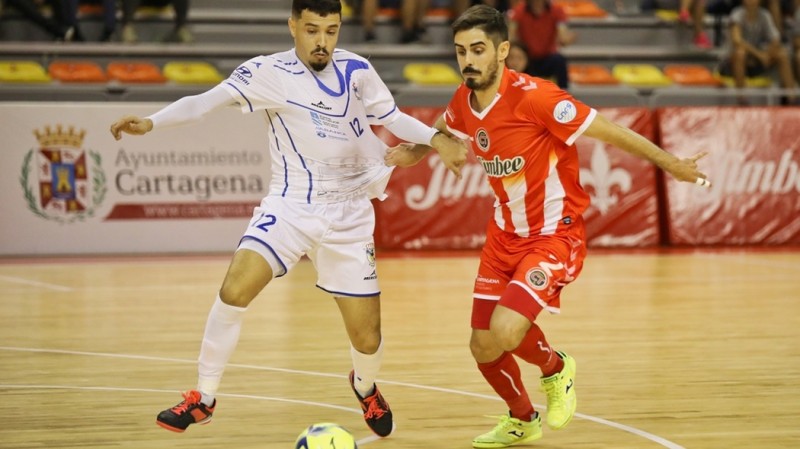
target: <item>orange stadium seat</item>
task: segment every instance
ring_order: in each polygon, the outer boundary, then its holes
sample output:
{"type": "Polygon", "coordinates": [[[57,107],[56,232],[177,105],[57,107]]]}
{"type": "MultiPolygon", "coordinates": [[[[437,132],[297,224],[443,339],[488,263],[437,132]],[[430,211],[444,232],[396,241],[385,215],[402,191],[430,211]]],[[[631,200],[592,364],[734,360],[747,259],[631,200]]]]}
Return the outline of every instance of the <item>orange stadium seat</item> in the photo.
{"type": "Polygon", "coordinates": [[[117,62],[109,63],[107,67],[107,72],[110,79],[125,83],[164,83],[166,79],[157,65],[147,62],[125,62],[119,61],[117,62]]]}
{"type": "Polygon", "coordinates": [[[107,77],[103,69],[96,63],[89,61],[53,61],[48,67],[48,74],[55,80],[68,83],[83,83],[106,82],[107,77]]]}
{"type": "Polygon", "coordinates": [[[674,82],[678,84],[690,86],[718,86],[722,84],[719,79],[715,78],[711,71],[705,66],[688,64],[684,65],[678,64],[664,66],[664,74],[674,82]]]}
{"type": "Polygon", "coordinates": [[[652,87],[655,86],[665,86],[673,83],[658,67],[648,64],[618,64],[613,67],[612,72],[613,76],[622,83],[632,86],[652,87]]]}
{"type": "Polygon", "coordinates": [[[185,84],[215,84],[220,82],[223,78],[216,68],[210,64],[205,62],[182,62],[174,61],[166,64],[163,68],[163,74],[169,80],[176,83],[185,84]]]}
{"type": "Polygon", "coordinates": [[[570,64],[568,69],[570,82],[578,84],[595,85],[612,85],[620,83],[605,66],[594,64],[570,64]]]}
{"type": "Polygon", "coordinates": [[[561,6],[564,10],[567,16],[571,18],[600,18],[608,16],[608,12],[601,8],[593,0],[556,0],[555,3],[561,6]]]}
{"type": "Polygon", "coordinates": [[[461,83],[462,79],[460,75],[450,65],[442,63],[409,63],[404,66],[403,73],[404,78],[413,83],[424,85],[456,85],[461,83]]]}
{"type": "Polygon", "coordinates": [[[36,62],[32,61],[0,61],[0,82],[27,83],[43,83],[50,82],[51,78],[46,72],[43,66],[36,62]]]}

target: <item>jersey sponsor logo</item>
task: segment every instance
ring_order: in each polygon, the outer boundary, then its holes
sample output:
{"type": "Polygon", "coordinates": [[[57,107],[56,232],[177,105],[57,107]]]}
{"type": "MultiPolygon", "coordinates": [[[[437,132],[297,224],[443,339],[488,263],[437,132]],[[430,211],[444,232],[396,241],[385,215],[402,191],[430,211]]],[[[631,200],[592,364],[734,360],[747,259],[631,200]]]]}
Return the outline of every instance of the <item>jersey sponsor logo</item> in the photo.
{"type": "Polygon", "coordinates": [[[475,134],[475,141],[479,149],[485,152],[490,148],[490,142],[488,134],[486,130],[480,127],[475,134]]]}
{"type": "Polygon", "coordinates": [[[247,67],[243,66],[239,66],[234,71],[231,76],[234,80],[246,85],[249,85],[250,83],[248,79],[252,78],[252,73],[247,67]]]}
{"type": "Polygon", "coordinates": [[[356,83],[354,82],[353,81],[352,87],[352,91],[357,100],[362,100],[361,94],[356,83]]]}
{"type": "Polygon", "coordinates": [[[313,107],[325,110],[331,110],[332,108],[324,104],[324,102],[320,100],[318,103],[311,103],[311,107],[312,105],[313,107]]]}
{"type": "Polygon", "coordinates": [[[554,107],[553,115],[556,121],[563,124],[571,122],[577,115],[577,109],[575,105],[571,101],[567,100],[562,100],[554,107]]]}
{"type": "Polygon", "coordinates": [[[525,159],[521,156],[517,156],[511,159],[501,159],[496,154],[492,160],[486,160],[480,157],[477,158],[480,163],[489,177],[503,177],[512,175],[522,171],[525,165],[525,159]]]}

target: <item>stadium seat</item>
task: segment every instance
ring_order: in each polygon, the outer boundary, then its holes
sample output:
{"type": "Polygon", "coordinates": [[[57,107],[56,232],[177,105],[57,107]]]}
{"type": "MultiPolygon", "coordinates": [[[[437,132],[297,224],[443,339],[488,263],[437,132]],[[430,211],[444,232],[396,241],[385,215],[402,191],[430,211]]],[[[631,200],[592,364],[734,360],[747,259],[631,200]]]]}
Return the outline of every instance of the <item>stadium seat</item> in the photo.
{"type": "Polygon", "coordinates": [[[556,0],[555,3],[561,6],[564,10],[567,16],[571,18],[600,18],[608,16],[608,12],[601,8],[593,0],[556,0]]]}
{"type": "Polygon", "coordinates": [[[453,85],[460,84],[462,80],[461,76],[449,65],[442,63],[409,63],[404,66],[403,73],[404,78],[410,82],[421,85],[453,85]]]}
{"type": "Polygon", "coordinates": [[[174,61],[166,64],[163,68],[163,74],[167,79],[176,83],[185,84],[215,84],[221,82],[223,77],[214,66],[205,62],[182,62],[174,61]]]}
{"type": "Polygon", "coordinates": [[[67,83],[88,83],[107,82],[107,77],[103,69],[96,63],[89,61],[52,61],[48,67],[48,72],[52,79],[67,83]]]}
{"type": "Polygon", "coordinates": [[[684,64],[672,64],[664,67],[664,74],[675,83],[687,86],[719,86],[721,83],[708,68],[700,65],[684,64]]]}
{"type": "Polygon", "coordinates": [[[612,72],[613,76],[622,83],[631,86],[664,86],[669,85],[673,82],[657,67],[649,64],[618,64],[613,67],[612,72]]]}
{"type": "Polygon", "coordinates": [[[109,63],[107,67],[107,72],[109,79],[118,81],[122,83],[162,83],[166,81],[159,68],[154,64],[147,62],[125,62],[119,61],[117,62],[109,63]]]}
{"type": "Polygon", "coordinates": [[[619,83],[619,82],[606,67],[598,64],[570,64],[568,68],[570,82],[577,84],[592,85],[614,85],[619,83]]]}
{"type": "Polygon", "coordinates": [[[21,83],[43,83],[50,82],[51,78],[46,72],[43,66],[36,62],[32,61],[2,61],[0,64],[0,82],[21,83]]]}
{"type": "MultiPolygon", "coordinates": [[[[746,87],[755,88],[763,88],[770,87],[773,83],[772,79],[768,76],[755,76],[751,77],[748,77],[745,79],[746,87]]],[[[735,82],[733,77],[719,74],[718,72],[714,72],[714,77],[718,79],[724,86],[729,87],[735,87],[735,82]]]]}

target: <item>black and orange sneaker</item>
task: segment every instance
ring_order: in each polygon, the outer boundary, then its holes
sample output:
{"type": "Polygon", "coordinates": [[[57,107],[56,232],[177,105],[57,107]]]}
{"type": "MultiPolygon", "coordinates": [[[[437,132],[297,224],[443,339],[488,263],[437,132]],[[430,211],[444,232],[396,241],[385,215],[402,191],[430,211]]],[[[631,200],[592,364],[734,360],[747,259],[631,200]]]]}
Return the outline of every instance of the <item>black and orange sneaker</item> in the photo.
{"type": "Polygon", "coordinates": [[[349,373],[349,380],[352,388],[362,408],[365,422],[374,433],[381,437],[387,437],[393,432],[393,424],[392,413],[388,404],[378,390],[377,385],[373,384],[374,390],[373,394],[363,399],[354,387],[354,370],[349,373]]]}
{"type": "Polygon", "coordinates": [[[216,405],[216,399],[210,407],[201,402],[201,393],[195,390],[191,390],[183,393],[184,401],[169,409],[160,412],[157,417],[157,424],[165,429],[176,432],[184,432],[190,424],[207,424],[211,420],[214,409],[216,405]]]}

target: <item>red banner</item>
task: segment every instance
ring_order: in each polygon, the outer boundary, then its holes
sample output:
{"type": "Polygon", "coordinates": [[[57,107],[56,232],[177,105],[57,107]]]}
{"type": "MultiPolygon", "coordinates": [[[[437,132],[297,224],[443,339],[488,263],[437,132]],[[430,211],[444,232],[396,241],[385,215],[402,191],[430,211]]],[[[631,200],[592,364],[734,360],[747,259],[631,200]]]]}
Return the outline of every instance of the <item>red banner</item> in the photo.
{"type": "MultiPolygon", "coordinates": [[[[581,137],[577,141],[580,163],[581,183],[591,198],[591,205],[584,214],[587,228],[587,242],[590,247],[640,247],[657,245],[660,239],[655,166],[649,162],[595,139],[581,137]]],[[[652,141],[654,140],[654,117],[650,110],[642,108],[607,108],[598,111],[610,120],[635,131],[652,141]]]]}
{"type": "MultiPolygon", "coordinates": [[[[485,238],[485,226],[493,214],[494,197],[482,167],[471,152],[460,181],[446,170],[434,153],[415,167],[395,170],[387,189],[388,200],[376,204],[377,221],[376,246],[388,249],[472,249],[481,247],[485,238]]],[[[655,246],[659,241],[655,170],[652,165],[617,149],[613,149],[592,139],[582,138],[577,141],[581,161],[581,180],[592,199],[592,206],[586,212],[588,242],[590,246],[655,246]]],[[[651,112],[642,108],[602,109],[603,115],[652,139],[654,133],[651,112]]],[[[432,123],[443,113],[444,108],[420,108],[402,108],[407,113],[426,123],[432,123]]],[[[383,128],[375,128],[376,133],[391,146],[399,142],[383,128]]]]}
{"type": "Polygon", "coordinates": [[[687,157],[701,151],[709,151],[709,156],[699,161],[699,166],[708,176],[713,185],[709,190],[693,184],[676,182],[670,178],[666,182],[670,231],[670,241],[675,244],[800,244],[800,132],[796,129],[800,118],[800,110],[796,108],[734,108],[706,107],[702,108],[666,108],[658,112],[664,148],[681,157],[687,157]]]}

